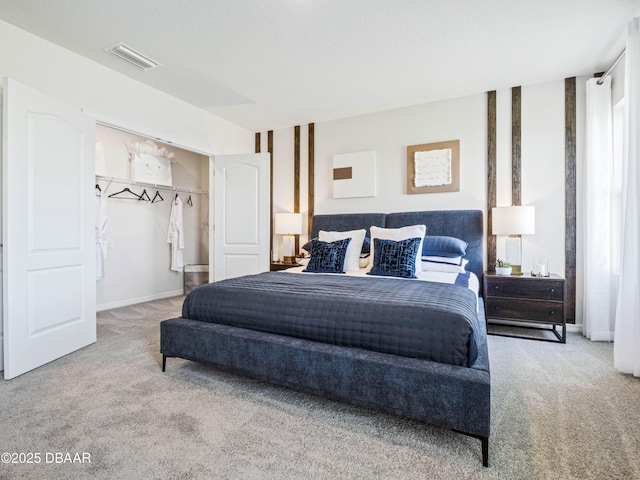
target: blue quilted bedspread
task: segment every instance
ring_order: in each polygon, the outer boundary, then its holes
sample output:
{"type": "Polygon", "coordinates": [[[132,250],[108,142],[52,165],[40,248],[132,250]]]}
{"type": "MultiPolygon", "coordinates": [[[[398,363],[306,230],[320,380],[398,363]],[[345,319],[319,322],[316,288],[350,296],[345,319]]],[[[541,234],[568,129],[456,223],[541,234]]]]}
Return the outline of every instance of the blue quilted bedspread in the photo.
{"type": "Polygon", "coordinates": [[[191,292],[185,300],[182,314],[184,318],[227,325],[337,345],[353,347],[408,357],[425,359],[453,365],[466,366],[472,365],[477,355],[478,335],[475,294],[463,286],[412,280],[372,277],[355,277],[343,275],[300,274],[280,272],[270,272],[220,281],[200,287],[191,292]]]}

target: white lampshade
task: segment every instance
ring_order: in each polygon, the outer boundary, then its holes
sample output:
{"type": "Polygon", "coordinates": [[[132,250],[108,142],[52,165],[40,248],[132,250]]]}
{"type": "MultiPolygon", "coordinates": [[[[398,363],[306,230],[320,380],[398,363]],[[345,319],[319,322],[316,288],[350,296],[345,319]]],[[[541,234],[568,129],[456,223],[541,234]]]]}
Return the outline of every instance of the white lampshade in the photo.
{"type": "Polygon", "coordinates": [[[284,235],[301,234],[302,232],[302,215],[299,213],[277,213],[275,220],[275,233],[284,235]]]}
{"type": "Polygon", "coordinates": [[[492,208],[492,234],[497,235],[514,235],[535,234],[535,206],[511,206],[509,207],[496,207],[492,208]]]}

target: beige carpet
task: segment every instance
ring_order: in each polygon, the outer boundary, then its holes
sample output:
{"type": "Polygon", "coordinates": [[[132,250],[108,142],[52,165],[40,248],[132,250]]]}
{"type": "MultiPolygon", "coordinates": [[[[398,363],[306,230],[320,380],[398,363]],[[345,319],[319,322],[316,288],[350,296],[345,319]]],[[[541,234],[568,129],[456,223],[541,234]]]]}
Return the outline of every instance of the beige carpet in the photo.
{"type": "Polygon", "coordinates": [[[99,313],[97,343],[11,381],[0,381],[0,452],[40,453],[40,464],[0,464],[0,478],[5,479],[154,479],[635,479],[640,479],[640,379],[616,373],[612,367],[612,344],[590,343],[577,334],[570,334],[566,345],[493,336],[489,340],[492,380],[492,431],[489,469],[481,466],[480,441],[442,429],[280,388],[182,360],[168,359],[167,372],[162,374],[159,347],[159,321],[179,314],[182,297],[99,313]],[[91,463],[55,463],[65,454],[90,455],[91,463]]]}

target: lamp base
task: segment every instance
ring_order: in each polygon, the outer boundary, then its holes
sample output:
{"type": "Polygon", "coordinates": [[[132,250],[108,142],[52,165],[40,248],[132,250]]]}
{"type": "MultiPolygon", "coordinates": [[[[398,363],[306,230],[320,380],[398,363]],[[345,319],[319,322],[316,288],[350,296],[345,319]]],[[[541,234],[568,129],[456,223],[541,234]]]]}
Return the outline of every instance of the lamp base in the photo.
{"type": "Polygon", "coordinates": [[[295,240],[295,236],[287,234],[283,238],[283,263],[288,264],[295,264],[295,254],[294,250],[295,240]]]}

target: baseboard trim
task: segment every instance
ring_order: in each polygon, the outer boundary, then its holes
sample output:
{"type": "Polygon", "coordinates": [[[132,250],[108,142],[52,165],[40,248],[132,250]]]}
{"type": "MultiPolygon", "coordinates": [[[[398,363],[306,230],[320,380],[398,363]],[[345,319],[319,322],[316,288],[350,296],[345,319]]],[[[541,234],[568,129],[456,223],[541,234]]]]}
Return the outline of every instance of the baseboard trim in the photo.
{"type": "Polygon", "coordinates": [[[581,324],[566,324],[567,330],[568,332],[577,333],[582,333],[583,331],[583,325],[581,324]]]}
{"type": "Polygon", "coordinates": [[[4,334],[0,333],[0,371],[3,371],[4,369],[4,342],[3,344],[4,340],[3,335],[4,334]]]}
{"type": "Polygon", "coordinates": [[[184,289],[178,290],[151,295],[129,299],[98,305],[96,307],[96,312],[138,304],[172,297],[184,295],[184,289]]]}

